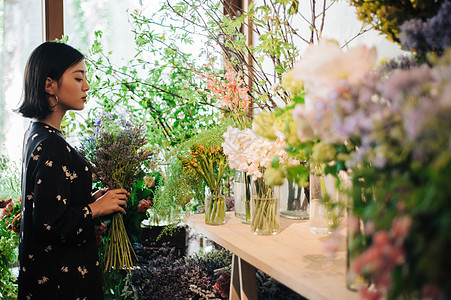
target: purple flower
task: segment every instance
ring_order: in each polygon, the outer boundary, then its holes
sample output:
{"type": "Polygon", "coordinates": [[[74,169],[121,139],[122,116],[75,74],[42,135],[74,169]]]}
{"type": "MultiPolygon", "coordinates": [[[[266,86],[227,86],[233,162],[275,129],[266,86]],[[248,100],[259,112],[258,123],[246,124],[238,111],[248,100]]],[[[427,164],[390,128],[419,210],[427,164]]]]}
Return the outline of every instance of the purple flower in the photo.
{"type": "Polygon", "coordinates": [[[97,118],[94,124],[94,127],[97,127],[101,125],[101,118],[97,118]]]}
{"type": "Polygon", "coordinates": [[[403,48],[407,50],[415,50],[421,54],[431,51],[441,52],[445,50],[446,47],[451,46],[451,3],[447,1],[442,4],[442,5],[435,16],[426,21],[418,19],[414,19],[407,21],[400,27],[401,33],[399,36],[403,48]]]}

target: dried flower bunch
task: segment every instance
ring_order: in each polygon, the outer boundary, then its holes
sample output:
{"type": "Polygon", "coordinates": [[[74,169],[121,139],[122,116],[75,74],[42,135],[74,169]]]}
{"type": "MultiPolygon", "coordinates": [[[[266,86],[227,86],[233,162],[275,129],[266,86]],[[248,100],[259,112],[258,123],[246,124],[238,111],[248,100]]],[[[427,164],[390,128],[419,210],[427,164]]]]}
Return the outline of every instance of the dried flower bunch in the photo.
{"type": "Polygon", "coordinates": [[[143,126],[136,126],[132,125],[127,121],[110,119],[113,116],[108,116],[95,123],[96,131],[93,137],[87,140],[89,145],[84,145],[86,150],[90,149],[89,153],[85,151],[87,158],[93,166],[93,171],[101,181],[103,185],[112,189],[119,188],[130,190],[136,180],[135,176],[141,171],[141,165],[154,153],[143,148],[147,142],[143,126]]]}
{"type": "MultiPolygon", "coordinates": [[[[141,167],[144,162],[148,160],[152,152],[143,148],[147,143],[144,130],[142,126],[134,126],[129,121],[116,119],[111,115],[106,115],[97,120],[94,125],[96,129],[93,136],[84,140],[82,151],[85,155],[92,165],[93,170],[104,186],[114,189],[119,188],[130,190],[136,181],[136,175],[142,171],[141,167]]],[[[130,270],[133,265],[132,260],[131,253],[133,249],[125,228],[122,215],[116,212],[113,216],[108,235],[107,244],[105,248],[105,269],[126,269],[130,270]]]]}

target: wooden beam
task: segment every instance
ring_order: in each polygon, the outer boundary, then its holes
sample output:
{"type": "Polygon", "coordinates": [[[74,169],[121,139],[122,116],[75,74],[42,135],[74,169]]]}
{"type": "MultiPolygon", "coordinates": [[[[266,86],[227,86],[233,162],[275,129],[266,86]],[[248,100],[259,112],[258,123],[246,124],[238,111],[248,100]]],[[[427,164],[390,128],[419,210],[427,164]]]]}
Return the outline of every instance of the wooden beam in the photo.
{"type": "Polygon", "coordinates": [[[243,10],[242,9],[242,1],[240,0],[224,0],[223,3],[223,13],[226,15],[230,15],[231,17],[232,18],[237,16],[239,11],[243,10]]]}
{"type": "Polygon", "coordinates": [[[44,17],[43,19],[44,31],[44,35],[43,39],[46,41],[49,41],[62,38],[64,34],[64,24],[63,19],[64,21],[63,14],[64,14],[63,7],[63,0],[43,0],[43,13],[44,17]]]}

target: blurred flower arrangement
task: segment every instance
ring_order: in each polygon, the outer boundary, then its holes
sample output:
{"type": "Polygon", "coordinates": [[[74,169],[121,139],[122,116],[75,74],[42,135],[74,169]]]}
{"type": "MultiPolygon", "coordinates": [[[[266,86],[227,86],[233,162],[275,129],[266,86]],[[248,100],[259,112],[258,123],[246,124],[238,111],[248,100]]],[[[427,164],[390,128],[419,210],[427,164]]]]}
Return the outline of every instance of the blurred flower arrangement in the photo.
{"type": "Polygon", "coordinates": [[[222,147],[218,146],[217,148],[210,147],[206,147],[196,144],[191,147],[190,157],[186,157],[181,155],[178,156],[185,170],[192,169],[202,178],[210,190],[209,201],[205,201],[205,222],[208,224],[221,224],[225,222],[225,217],[226,205],[224,196],[222,194],[222,186],[223,176],[227,166],[227,156],[224,155],[222,147]]]}
{"type": "Polygon", "coordinates": [[[375,232],[367,237],[369,247],[357,261],[353,270],[372,278],[381,296],[397,297],[403,292],[425,296],[426,291],[435,291],[436,295],[428,295],[434,298],[440,297],[439,292],[450,295],[450,264],[438,258],[448,252],[451,241],[451,236],[447,233],[451,228],[449,220],[451,213],[448,203],[451,193],[445,178],[449,178],[451,162],[450,148],[451,84],[451,53],[449,49],[443,58],[430,60],[430,65],[423,65],[403,70],[395,70],[388,75],[373,74],[364,86],[352,86],[338,95],[345,99],[344,104],[351,104],[355,108],[340,116],[342,126],[356,118],[366,118],[366,124],[348,133],[349,137],[358,137],[361,145],[348,163],[353,169],[353,207],[353,214],[371,225],[375,232]],[[393,232],[390,239],[384,239],[385,249],[392,243],[397,243],[399,251],[384,251],[384,256],[397,257],[388,268],[381,263],[388,258],[375,255],[368,261],[369,253],[376,253],[380,246],[375,237],[386,232],[393,232]],[[402,234],[397,230],[401,218],[403,225],[402,234]],[[365,97],[370,92],[372,103],[365,97]]]}
{"type": "MultiPolygon", "coordinates": [[[[297,104],[293,113],[300,144],[313,143],[307,154],[309,161],[327,163],[325,173],[336,173],[341,169],[347,170],[352,177],[350,210],[352,215],[349,224],[358,224],[361,219],[365,229],[350,245],[350,252],[358,257],[352,267],[352,271],[363,276],[371,286],[364,285],[360,290],[362,298],[377,299],[382,297],[395,298],[402,296],[438,299],[450,294],[451,265],[441,259],[449,250],[451,243],[451,212],[448,203],[451,191],[445,183],[451,172],[450,138],[451,134],[451,50],[446,50],[441,58],[429,54],[427,64],[417,65],[414,60],[403,58],[387,62],[375,71],[376,51],[360,46],[343,53],[333,42],[325,41],[309,49],[290,75],[291,80],[302,80],[302,86],[306,89],[305,104],[297,104]]],[[[357,226],[349,229],[351,234],[355,233],[357,226]]]]}
{"type": "MultiPolygon", "coordinates": [[[[141,166],[153,153],[143,148],[147,142],[145,136],[145,132],[142,127],[132,124],[124,118],[118,119],[111,115],[105,115],[94,123],[95,131],[93,136],[85,139],[82,144],[82,152],[91,164],[94,172],[101,182],[103,186],[112,189],[122,188],[130,191],[137,180],[136,176],[142,171],[141,166]]],[[[118,270],[124,269],[129,270],[133,266],[131,253],[133,249],[124,225],[123,217],[119,212],[113,215],[108,233],[107,243],[105,249],[105,270],[113,269],[118,270]]]]}

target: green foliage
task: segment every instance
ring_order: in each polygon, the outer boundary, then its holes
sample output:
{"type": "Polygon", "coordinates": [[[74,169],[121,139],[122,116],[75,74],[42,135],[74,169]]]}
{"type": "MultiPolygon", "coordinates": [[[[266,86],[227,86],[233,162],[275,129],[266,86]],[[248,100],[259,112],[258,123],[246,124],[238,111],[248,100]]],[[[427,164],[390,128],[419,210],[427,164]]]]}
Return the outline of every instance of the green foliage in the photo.
{"type": "Polygon", "coordinates": [[[132,112],[136,120],[146,124],[150,144],[163,149],[174,146],[180,141],[186,139],[208,124],[213,123],[214,117],[211,105],[207,103],[204,95],[200,93],[201,87],[196,78],[196,74],[192,69],[197,63],[191,54],[184,53],[181,49],[192,42],[188,35],[181,36],[171,27],[165,29],[173,34],[155,32],[152,18],[148,18],[133,12],[130,16],[135,36],[136,51],[124,65],[116,66],[111,61],[111,53],[103,49],[101,32],[96,32],[96,38],[90,50],[90,58],[87,62],[93,97],[97,99],[100,108],[91,112],[87,122],[92,124],[99,109],[108,112],[117,112],[126,109],[132,112]]]}
{"type": "Polygon", "coordinates": [[[20,169],[18,163],[10,160],[9,157],[3,154],[0,154],[0,199],[13,198],[19,198],[21,193],[20,188],[20,169]]]}
{"type": "Polygon", "coordinates": [[[18,256],[19,234],[15,233],[11,228],[11,224],[16,215],[20,212],[20,203],[16,203],[12,211],[6,216],[0,219],[0,282],[2,283],[0,286],[0,298],[2,299],[9,300],[16,299],[17,295],[17,287],[14,283],[16,280],[11,271],[11,267],[17,262],[18,256]]]}
{"type": "Polygon", "coordinates": [[[435,15],[444,0],[389,0],[350,0],[350,4],[356,7],[358,18],[368,24],[371,24],[372,27],[388,36],[389,40],[399,43],[399,39],[400,27],[405,21],[416,18],[425,20],[435,15]]]}
{"type": "Polygon", "coordinates": [[[190,152],[190,148],[194,145],[203,145],[207,148],[211,147],[216,148],[220,146],[223,141],[223,133],[226,131],[227,123],[220,123],[220,124],[202,131],[197,135],[180,143],[178,147],[173,149],[166,157],[167,166],[165,171],[166,175],[164,185],[160,186],[156,192],[154,205],[158,215],[175,221],[182,217],[185,212],[192,210],[196,210],[199,205],[204,202],[205,183],[199,174],[192,169],[184,170],[183,166],[178,157],[179,156],[185,156],[190,152]]]}

